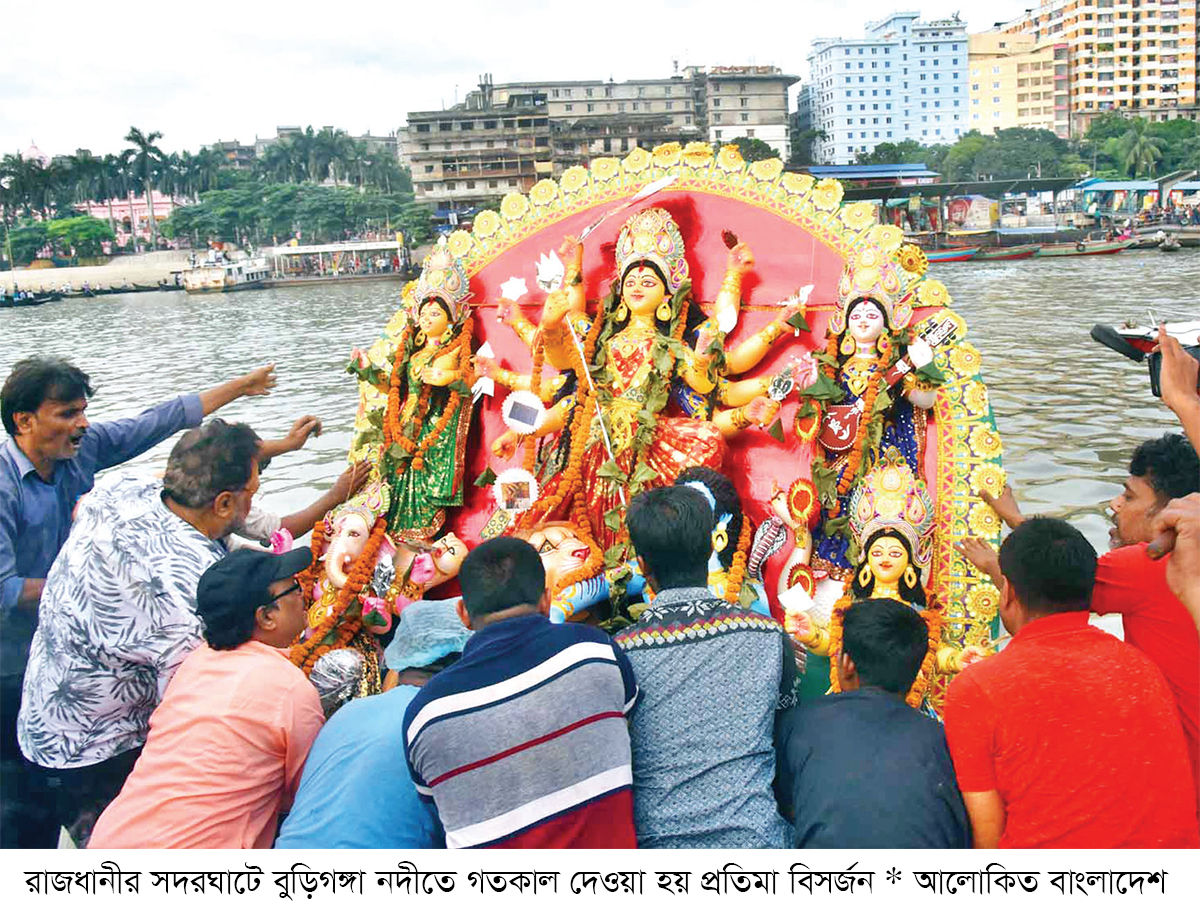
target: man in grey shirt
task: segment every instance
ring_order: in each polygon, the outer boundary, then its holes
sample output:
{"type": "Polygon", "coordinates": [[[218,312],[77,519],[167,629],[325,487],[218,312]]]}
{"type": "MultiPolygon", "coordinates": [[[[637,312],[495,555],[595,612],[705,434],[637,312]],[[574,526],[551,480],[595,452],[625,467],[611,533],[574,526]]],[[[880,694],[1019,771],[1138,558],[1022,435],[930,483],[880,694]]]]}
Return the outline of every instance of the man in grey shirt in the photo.
{"type": "Polygon", "coordinates": [[[691,487],[672,486],[650,490],[635,497],[628,508],[628,532],[647,582],[657,595],[635,624],[613,638],[627,655],[643,693],[643,703],[631,721],[635,827],[641,848],[784,848],[788,843],[787,824],[780,815],[773,792],[775,772],[774,733],[777,713],[790,705],[795,669],[794,653],[786,635],[777,621],[713,596],[707,588],[707,565],[712,549],[713,513],[703,493],[691,487]]]}

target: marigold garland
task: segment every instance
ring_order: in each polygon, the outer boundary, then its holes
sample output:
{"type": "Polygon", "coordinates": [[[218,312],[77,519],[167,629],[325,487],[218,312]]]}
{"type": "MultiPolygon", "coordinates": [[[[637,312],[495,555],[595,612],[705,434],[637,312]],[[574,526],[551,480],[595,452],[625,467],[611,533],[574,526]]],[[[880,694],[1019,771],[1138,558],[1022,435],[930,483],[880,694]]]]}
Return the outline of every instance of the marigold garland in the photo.
{"type": "Polygon", "coordinates": [[[749,518],[743,514],[741,528],[736,550],[731,563],[723,595],[724,600],[732,604],[739,604],[742,587],[745,577],[748,554],[751,542],[751,523],[749,518]]]}
{"type": "MultiPolygon", "coordinates": [[[[936,661],[936,655],[940,644],[943,622],[942,612],[935,599],[930,597],[930,607],[918,612],[928,628],[928,646],[918,674],[906,696],[906,703],[914,708],[919,707],[929,686],[936,661]]],[[[847,580],[845,593],[835,604],[830,617],[829,630],[830,679],[832,692],[841,692],[838,676],[838,656],[843,646],[843,624],[845,611],[853,605],[853,595],[850,590],[851,582],[847,580]]]]}

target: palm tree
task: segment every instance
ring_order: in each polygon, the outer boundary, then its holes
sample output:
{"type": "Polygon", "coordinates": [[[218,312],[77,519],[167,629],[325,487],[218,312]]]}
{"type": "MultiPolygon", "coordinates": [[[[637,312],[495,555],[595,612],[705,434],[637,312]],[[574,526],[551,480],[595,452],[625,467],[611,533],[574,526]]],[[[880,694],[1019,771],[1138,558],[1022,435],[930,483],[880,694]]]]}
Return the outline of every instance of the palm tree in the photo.
{"type": "Polygon", "coordinates": [[[103,167],[103,160],[93,155],[88,149],[77,149],[76,153],[68,158],[72,183],[76,202],[85,205],[98,197],[98,190],[100,179],[100,173],[103,167]]]}
{"type": "Polygon", "coordinates": [[[1149,176],[1153,177],[1155,165],[1162,157],[1163,140],[1146,134],[1147,122],[1139,117],[1130,122],[1130,129],[1117,141],[1117,149],[1122,168],[1131,178],[1136,178],[1144,169],[1149,176]]]}
{"type": "MultiPolygon", "coordinates": [[[[152,197],[153,183],[153,174],[165,157],[161,149],[154,144],[156,140],[162,138],[162,132],[154,131],[146,134],[132,125],[124,140],[133,144],[135,148],[131,149],[134,154],[134,167],[141,175],[148,208],[152,248],[157,249],[157,229],[152,197]]],[[[131,222],[132,220],[132,203],[131,205],[131,222]]]]}

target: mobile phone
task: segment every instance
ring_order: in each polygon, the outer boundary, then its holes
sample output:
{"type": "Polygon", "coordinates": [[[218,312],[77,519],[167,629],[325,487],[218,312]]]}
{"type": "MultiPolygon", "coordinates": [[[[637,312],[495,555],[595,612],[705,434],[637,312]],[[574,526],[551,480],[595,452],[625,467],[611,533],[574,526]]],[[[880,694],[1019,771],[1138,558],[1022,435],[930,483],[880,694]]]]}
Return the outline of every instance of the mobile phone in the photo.
{"type": "MultiPolygon", "coordinates": [[[[1151,352],[1145,357],[1148,363],[1152,395],[1161,399],[1161,389],[1160,380],[1162,357],[1161,352],[1151,352]]],[[[1182,346],[1184,352],[1200,362],[1200,344],[1191,346],[1182,346]]],[[[1198,379],[1198,391],[1200,391],[1200,379],[1198,379]]]]}

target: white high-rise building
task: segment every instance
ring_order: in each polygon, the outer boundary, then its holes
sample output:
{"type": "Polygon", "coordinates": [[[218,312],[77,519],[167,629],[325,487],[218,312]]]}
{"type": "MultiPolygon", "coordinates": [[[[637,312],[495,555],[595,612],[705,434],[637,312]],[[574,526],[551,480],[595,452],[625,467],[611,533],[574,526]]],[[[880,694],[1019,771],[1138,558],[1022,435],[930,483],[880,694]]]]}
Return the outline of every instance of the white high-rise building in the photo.
{"type": "Polygon", "coordinates": [[[871,152],[878,144],[915,140],[923,144],[953,143],[968,130],[968,42],[965,23],[957,18],[923,22],[917,12],[897,12],[881,21],[867,24],[863,39],[822,38],[814,41],[809,56],[809,118],[800,128],[821,130],[826,136],[813,144],[817,161],[828,164],[852,164],[857,154],[871,152]]]}

